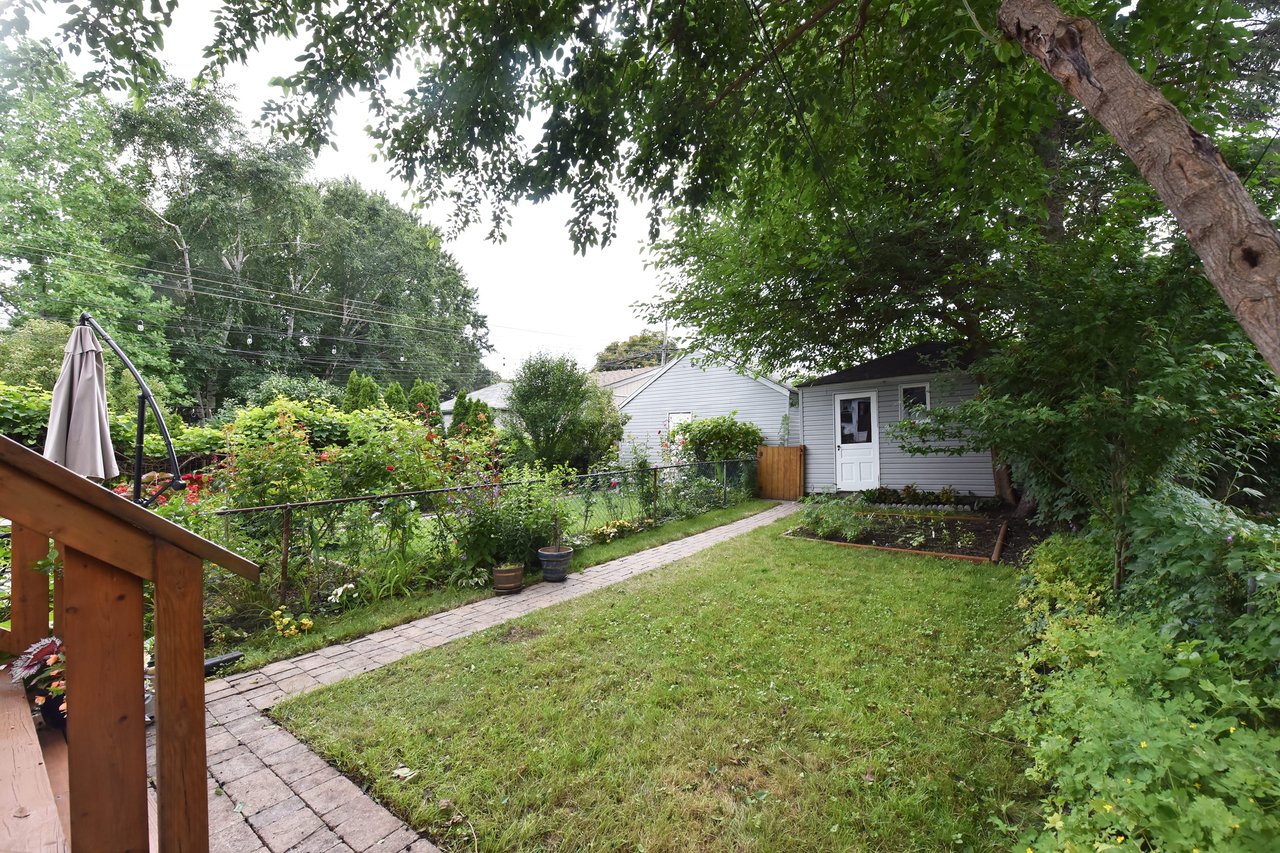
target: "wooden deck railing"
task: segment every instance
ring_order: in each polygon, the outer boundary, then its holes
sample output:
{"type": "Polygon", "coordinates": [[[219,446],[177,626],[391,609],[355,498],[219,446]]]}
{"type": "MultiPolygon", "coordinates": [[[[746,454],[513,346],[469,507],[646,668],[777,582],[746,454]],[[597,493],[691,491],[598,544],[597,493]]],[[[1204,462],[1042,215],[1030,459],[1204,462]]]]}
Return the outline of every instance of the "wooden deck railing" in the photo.
{"type": "Polygon", "coordinates": [[[203,676],[202,576],[205,560],[256,581],[257,566],[0,436],[0,516],[12,520],[11,628],[0,632],[0,650],[15,654],[49,633],[50,584],[48,575],[33,566],[48,554],[51,539],[62,554],[63,572],[54,585],[53,619],[67,651],[68,759],[71,848],[77,853],[148,850],[147,781],[144,708],[143,633],[144,583],[153,584],[156,673],[156,784],[159,846],[162,853],[209,850],[203,676]]]}

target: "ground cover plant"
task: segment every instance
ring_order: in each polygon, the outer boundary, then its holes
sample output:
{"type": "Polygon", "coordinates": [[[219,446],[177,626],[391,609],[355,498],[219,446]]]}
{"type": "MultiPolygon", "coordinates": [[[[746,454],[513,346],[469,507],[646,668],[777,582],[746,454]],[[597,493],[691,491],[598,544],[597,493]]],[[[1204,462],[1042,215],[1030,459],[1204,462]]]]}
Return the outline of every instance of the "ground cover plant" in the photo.
{"type": "Polygon", "coordinates": [[[779,523],[723,544],[657,572],[277,706],[276,717],[414,825],[452,850],[637,849],[656,851],[793,849],[890,850],[999,849],[1009,841],[988,818],[1020,824],[1028,794],[1018,748],[986,732],[1017,692],[1007,675],[1017,631],[1015,574],[1009,568],[952,564],[930,559],[853,552],[781,536],[779,523]]]}
{"type": "Polygon", "coordinates": [[[1030,850],[1094,849],[1255,851],[1272,848],[1280,834],[1280,772],[1273,758],[1280,752],[1280,624],[1277,604],[1280,534],[1271,526],[1252,522],[1227,507],[1180,488],[1168,487],[1139,501],[1134,513],[1131,573],[1120,590],[1113,589],[1112,535],[1106,529],[1052,538],[1036,549],[1021,602],[1032,643],[1020,662],[1026,697],[1006,719],[1006,730],[1027,743],[1033,764],[1027,775],[1044,788],[1042,821],[1022,839],[1030,850]]]}

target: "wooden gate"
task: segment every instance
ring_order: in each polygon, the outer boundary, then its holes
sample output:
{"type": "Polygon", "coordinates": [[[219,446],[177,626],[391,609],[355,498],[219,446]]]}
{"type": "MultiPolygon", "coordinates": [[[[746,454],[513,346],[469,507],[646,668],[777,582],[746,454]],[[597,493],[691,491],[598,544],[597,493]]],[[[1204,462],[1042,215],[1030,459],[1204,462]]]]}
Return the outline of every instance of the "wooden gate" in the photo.
{"type": "Polygon", "coordinates": [[[759,497],[778,500],[796,500],[804,494],[804,460],[805,446],[762,446],[758,448],[757,455],[758,467],[757,480],[759,497]]]}

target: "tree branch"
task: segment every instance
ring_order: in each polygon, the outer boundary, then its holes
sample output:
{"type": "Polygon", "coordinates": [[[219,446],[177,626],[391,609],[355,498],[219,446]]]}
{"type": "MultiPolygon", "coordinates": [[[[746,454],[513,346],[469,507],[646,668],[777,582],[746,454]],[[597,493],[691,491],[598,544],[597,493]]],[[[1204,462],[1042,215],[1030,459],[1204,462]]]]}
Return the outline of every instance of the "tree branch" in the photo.
{"type": "MultiPolygon", "coordinates": [[[[779,55],[805,33],[842,4],[845,0],[829,0],[829,2],[776,43],[775,55],[779,55]]],[[[739,90],[773,58],[771,54],[759,59],[719,91],[708,109],[713,110],[729,95],[739,90]]],[[[871,0],[860,0],[859,23],[857,30],[859,34],[865,25],[867,13],[871,0]]]]}
{"type": "Polygon", "coordinates": [[[1254,202],[1208,137],[1195,130],[1161,92],[1136,73],[1089,19],[1065,16],[1051,0],[1005,0],[998,13],[999,25],[1006,36],[1019,42],[1065,90],[1110,132],[1171,211],[1204,264],[1205,274],[1273,370],[1280,374],[1280,233],[1254,202]]]}

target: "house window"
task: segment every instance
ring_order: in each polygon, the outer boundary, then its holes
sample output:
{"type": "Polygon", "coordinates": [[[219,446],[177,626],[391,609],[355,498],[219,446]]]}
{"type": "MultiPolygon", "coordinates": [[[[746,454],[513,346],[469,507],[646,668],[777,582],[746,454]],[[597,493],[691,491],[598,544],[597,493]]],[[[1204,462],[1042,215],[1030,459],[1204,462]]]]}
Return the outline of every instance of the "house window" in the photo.
{"type": "Polygon", "coordinates": [[[678,425],[692,420],[693,416],[691,412],[673,412],[668,414],[667,423],[667,432],[669,433],[678,425]]]}
{"type": "Polygon", "coordinates": [[[901,418],[918,421],[926,417],[927,411],[930,407],[929,386],[926,382],[922,384],[900,386],[900,407],[901,418]]]}

